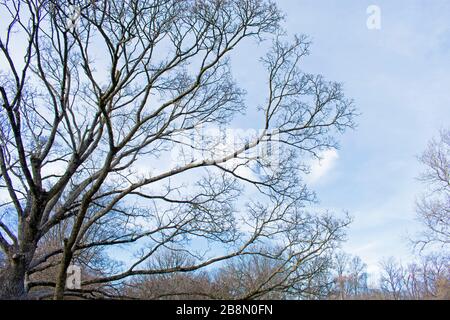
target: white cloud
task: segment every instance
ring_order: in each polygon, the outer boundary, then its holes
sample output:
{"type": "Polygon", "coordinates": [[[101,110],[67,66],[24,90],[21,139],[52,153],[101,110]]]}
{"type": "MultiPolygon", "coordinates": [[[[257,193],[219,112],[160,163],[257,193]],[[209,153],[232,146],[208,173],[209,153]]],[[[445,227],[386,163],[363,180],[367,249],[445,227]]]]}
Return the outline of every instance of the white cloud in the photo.
{"type": "Polygon", "coordinates": [[[322,180],[332,170],[336,163],[339,158],[338,152],[334,149],[324,150],[320,155],[320,159],[315,159],[311,165],[311,173],[308,175],[307,180],[310,184],[315,184],[322,180]]]}

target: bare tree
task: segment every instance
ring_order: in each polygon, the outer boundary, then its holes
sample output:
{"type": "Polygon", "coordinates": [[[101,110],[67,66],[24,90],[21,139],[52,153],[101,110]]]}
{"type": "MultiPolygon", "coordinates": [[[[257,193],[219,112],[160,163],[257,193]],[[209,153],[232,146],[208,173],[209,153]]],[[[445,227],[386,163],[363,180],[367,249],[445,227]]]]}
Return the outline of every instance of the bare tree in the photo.
{"type": "Polygon", "coordinates": [[[328,294],[328,298],[344,300],[365,298],[368,291],[368,286],[367,281],[368,275],[367,270],[367,266],[359,256],[352,256],[342,251],[339,251],[334,254],[332,270],[332,276],[334,284],[328,294]]]}
{"type": "Polygon", "coordinates": [[[422,250],[427,246],[438,245],[447,250],[450,242],[450,130],[442,130],[440,136],[439,140],[432,140],[429,144],[427,149],[419,159],[427,168],[420,178],[429,188],[426,194],[417,202],[416,209],[418,217],[425,229],[414,242],[416,247],[422,250]]]}
{"type": "Polygon", "coordinates": [[[405,271],[402,265],[395,260],[392,256],[391,258],[385,260],[380,263],[382,274],[380,278],[380,287],[382,291],[388,299],[399,300],[404,296],[405,284],[405,271]]]}
{"type": "Polygon", "coordinates": [[[389,258],[381,263],[382,273],[380,280],[380,287],[382,291],[384,299],[392,299],[396,300],[405,299],[416,300],[439,299],[448,300],[450,293],[450,280],[449,259],[445,255],[435,254],[432,254],[421,257],[419,261],[411,263],[406,266],[399,263],[393,258],[389,258]]]}
{"type": "Polygon", "coordinates": [[[354,297],[362,296],[366,293],[368,289],[367,278],[368,277],[367,272],[367,266],[362,260],[359,256],[354,256],[349,264],[349,268],[350,284],[351,292],[354,297]]]}
{"type": "Polygon", "coordinates": [[[301,71],[299,66],[309,47],[306,36],[296,37],[292,43],[285,42],[280,25],[282,15],[273,2],[264,0],[159,0],[73,1],[73,6],[58,0],[0,1],[4,28],[0,37],[0,92],[2,107],[0,117],[0,188],[7,198],[0,206],[0,247],[8,259],[0,278],[2,298],[23,298],[27,296],[26,278],[35,270],[55,263],[57,269],[54,281],[29,281],[28,288],[54,288],[54,299],[62,299],[68,292],[65,287],[68,267],[88,251],[124,246],[136,252],[135,259],[119,271],[96,273],[83,278],[82,288],[70,294],[89,295],[92,285],[118,284],[130,277],[194,272],[238,256],[262,256],[261,244],[272,242],[280,246],[271,256],[280,258],[282,265],[300,264],[300,258],[340,240],[349,220],[307,215],[304,207],[315,198],[302,181],[306,159],[324,149],[336,147],[334,135],[353,125],[354,107],[344,96],[340,85],[301,71]],[[253,107],[245,104],[244,91],[232,80],[230,54],[246,39],[261,41],[272,39],[273,47],[262,61],[267,71],[266,103],[259,108],[261,132],[241,140],[224,153],[211,138],[195,136],[201,128],[225,127],[242,112],[253,107]],[[151,259],[166,250],[189,254],[188,262],[157,268],[147,265],[151,259]],[[62,225],[66,226],[63,239],[54,243],[51,252],[40,249],[48,234],[62,225]],[[277,165],[255,152],[260,146],[272,146],[276,136],[279,145],[277,165]],[[335,230],[325,237],[303,239],[305,227],[309,222],[312,230],[335,230]],[[180,156],[175,163],[169,160],[172,149],[180,149],[180,156]],[[198,243],[196,251],[191,244],[198,243]]]}
{"type": "Polygon", "coordinates": [[[442,299],[446,300],[450,299],[450,279],[449,258],[442,255],[435,254],[431,254],[421,258],[421,261],[409,264],[406,270],[405,283],[407,298],[416,300],[423,299],[442,299]]]}
{"type": "MultiPolygon", "coordinates": [[[[125,283],[121,291],[122,297],[145,300],[171,300],[186,299],[193,300],[216,299],[221,296],[222,288],[216,286],[212,273],[205,270],[200,270],[195,272],[185,273],[171,273],[151,275],[146,275],[134,277],[125,283]]],[[[152,269],[157,269],[172,268],[181,265],[189,265],[193,263],[192,258],[186,253],[167,250],[153,257],[152,261],[148,262],[147,268],[152,269]]]]}
{"type": "Polygon", "coordinates": [[[336,289],[335,290],[340,300],[346,299],[348,295],[347,282],[348,279],[347,274],[348,263],[350,258],[348,254],[342,251],[338,251],[334,256],[334,269],[336,273],[335,278],[336,289]]]}

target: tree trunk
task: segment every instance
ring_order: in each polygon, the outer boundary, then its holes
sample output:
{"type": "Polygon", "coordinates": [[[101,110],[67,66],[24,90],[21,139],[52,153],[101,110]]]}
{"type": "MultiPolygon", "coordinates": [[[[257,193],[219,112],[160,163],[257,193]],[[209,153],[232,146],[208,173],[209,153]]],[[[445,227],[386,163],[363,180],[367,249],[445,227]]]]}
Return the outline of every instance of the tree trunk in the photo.
{"type": "Polygon", "coordinates": [[[65,243],[65,247],[61,261],[60,268],[57,278],[55,288],[54,296],[54,300],[62,300],[64,299],[64,295],[66,283],[67,274],[67,270],[70,264],[73,255],[70,249],[68,249],[67,242],[66,238],[64,241],[65,243]]]}
{"type": "Polygon", "coordinates": [[[21,223],[19,226],[23,231],[19,233],[19,248],[13,248],[9,255],[6,267],[0,274],[0,299],[17,300],[26,299],[28,295],[27,289],[25,285],[26,275],[31,262],[32,261],[37,247],[36,230],[31,228],[29,222],[21,223]]]}
{"type": "Polygon", "coordinates": [[[27,293],[25,287],[25,264],[23,259],[16,259],[8,263],[6,268],[0,274],[0,300],[15,300],[26,299],[27,293]]]}

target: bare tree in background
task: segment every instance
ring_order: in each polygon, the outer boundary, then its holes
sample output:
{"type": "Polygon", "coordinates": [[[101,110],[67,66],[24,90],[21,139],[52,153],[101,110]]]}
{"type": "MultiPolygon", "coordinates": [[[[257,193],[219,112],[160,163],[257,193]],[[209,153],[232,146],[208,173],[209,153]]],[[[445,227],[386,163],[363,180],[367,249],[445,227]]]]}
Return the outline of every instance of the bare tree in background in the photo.
{"type": "Polygon", "coordinates": [[[381,262],[381,270],[380,287],[382,294],[382,298],[387,299],[399,300],[403,299],[414,300],[427,300],[431,299],[438,300],[448,300],[450,297],[450,278],[449,259],[445,255],[437,254],[430,254],[420,258],[420,260],[403,266],[392,257],[381,262]]]}
{"type": "Polygon", "coordinates": [[[341,251],[335,253],[333,258],[332,275],[334,285],[329,292],[328,298],[344,300],[366,298],[366,294],[368,293],[368,285],[367,281],[368,275],[367,270],[367,266],[359,256],[353,256],[341,251]]]}
{"type": "Polygon", "coordinates": [[[427,168],[420,178],[429,188],[427,192],[417,203],[417,214],[419,219],[423,224],[425,229],[414,242],[416,247],[420,250],[424,250],[427,246],[438,245],[443,249],[447,250],[450,243],[450,130],[441,130],[439,141],[434,139],[429,144],[427,149],[419,159],[427,168]]]}
{"type": "MultiPolygon", "coordinates": [[[[194,272],[189,274],[167,274],[137,277],[125,285],[124,296],[142,299],[180,299],[253,300],[262,299],[266,300],[299,299],[318,299],[327,298],[332,282],[327,276],[331,266],[331,252],[336,249],[328,245],[333,243],[329,241],[327,246],[315,252],[305,252],[301,261],[286,256],[272,255],[280,251],[276,248],[261,248],[259,255],[243,255],[227,261],[219,268],[214,270],[194,272]]],[[[170,252],[157,257],[150,268],[160,269],[179,264],[189,264],[190,257],[185,254],[170,252]]],[[[311,240],[305,240],[306,244],[311,240]]]]}
{"type": "Polygon", "coordinates": [[[349,264],[349,272],[350,282],[351,294],[355,297],[362,296],[366,293],[368,289],[367,278],[368,277],[367,272],[367,266],[362,260],[359,256],[354,256],[351,260],[349,264]]]}
{"type": "MultiPolygon", "coordinates": [[[[29,298],[45,299],[53,297],[53,290],[51,286],[45,286],[45,284],[53,284],[58,275],[60,262],[58,256],[53,254],[55,251],[60,250],[64,243],[64,241],[71,229],[70,221],[66,220],[54,228],[41,239],[35,254],[40,257],[48,257],[45,263],[43,263],[27,272],[26,291],[27,289],[29,298]]],[[[73,264],[79,267],[85,280],[96,278],[100,276],[105,276],[120,270],[120,264],[107,257],[106,247],[94,246],[76,252],[72,258],[73,264]]],[[[86,293],[78,292],[68,292],[64,295],[74,298],[84,297],[95,298],[113,296],[118,294],[117,289],[107,284],[94,284],[87,287],[82,290],[86,293]]],[[[92,228],[88,237],[92,242],[98,237],[92,237],[95,233],[99,231],[98,228],[92,228]]]]}
{"type": "Polygon", "coordinates": [[[380,288],[383,293],[388,299],[399,300],[404,297],[405,283],[405,272],[404,267],[393,258],[383,260],[380,264],[382,274],[380,278],[380,288]]]}
{"type": "Polygon", "coordinates": [[[1,0],[2,31],[0,38],[0,94],[1,98],[0,131],[0,186],[2,194],[0,218],[0,247],[8,260],[0,276],[0,298],[26,298],[29,288],[53,288],[55,300],[70,294],[90,296],[94,286],[105,284],[118,285],[130,277],[190,273],[237,257],[260,256],[278,260],[290,273],[304,258],[337,244],[343,238],[343,229],[350,221],[325,215],[308,215],[305,206],[315,198],[302,181],[307,158],[336,145],[333,136],[353,125],[354,107],[344,96],[340,85],[301,71],[299,66],[310,45],[304,36],[296,37],[292,43],[284,42],[280,25],[282,15],[273,2],[262,0],[159,0],[73,1],[73,6],[57,0],[1,0]],[[232,80],[230,54],[247,38],[258,42],[270,38],[274,45],[262,61],[267,72],[264,106],[246,106],[243,90],[232,80]],[[260,133],[246,138],[224,154],[209,139],[187,139],[203,127],[224,127],[245,111],[258,108],[260,133]],[[65,289],[68,267],[83,256],[89,268],[96,268],[87,257],[91,251],[125,247],[135,253],[121,269],[84,275],[81,289],[65,289]],[[263,145],[270,145],[276,133],[279,144],[277,165],[251,152],[263,145]],[[151,261],[163,251],[184,252],[190,259],[156,267],[151,261]],[[35,271],[56,268],[54,279],[24,281],[35,271]],[[63,238],[42,250],[48,236],[64,224],[63,238]],[[170,158],[170,151],[177,148],[184,154],[193,150],[200,151],[175,163],[170,158]],[[260,251],[268,243],[276,244],[271,252],[260,251]]]}
{"type": "Polygon", "coordinates": [[[334,279],[336,287],[335,290],[339,299],[342,300],[346,299],[349,294],[348,291],[348,287],[347,282],[348,278],[347,274],[347,270],[350,257],[347,253],[340,251],[334,254],[334,269],[336,274],[334,279]]]}
{"type": "Polygon", "coordinates": [[[408,265],[405,271],[405,293],[407,298],[416,300],[427,299],[433,299],[450,300],[450,263],[449,258],[444,255],[436,254],[430,254],[421,258],[421,260],[408,265]]]}

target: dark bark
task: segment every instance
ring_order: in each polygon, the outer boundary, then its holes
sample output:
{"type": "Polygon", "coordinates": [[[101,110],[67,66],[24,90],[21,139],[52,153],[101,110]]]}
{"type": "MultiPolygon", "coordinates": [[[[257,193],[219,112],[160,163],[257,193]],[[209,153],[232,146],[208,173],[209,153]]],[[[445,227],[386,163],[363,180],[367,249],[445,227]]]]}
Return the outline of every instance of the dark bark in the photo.
{"type": "Polygon", "coordinates": [[[12,260],[8,262],[6,267],[0,274],[0,300],[11,300],[26,299],[27,295],[25,285],[25,260],[23,256],[16,255],[12,260]]]}
{"type": "Polygon", "coordinates": [[[35,254],[39,237],[37,222],[42,213],[44,206],[41,197],[37,201],[34,197],[30,197],[29,204],[26,211],[28,218],[24,219],[20,219],[18,238],[20,242],[15,245],[11,245],[8,251],[8,259],[5,269],[0,272],[0,299],[27,299],[27,289],[25,285],[25,281],[27,272],[35,254]]]}

